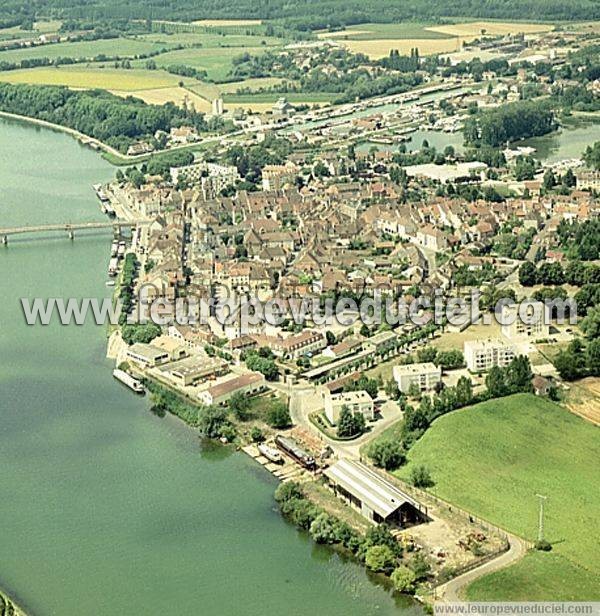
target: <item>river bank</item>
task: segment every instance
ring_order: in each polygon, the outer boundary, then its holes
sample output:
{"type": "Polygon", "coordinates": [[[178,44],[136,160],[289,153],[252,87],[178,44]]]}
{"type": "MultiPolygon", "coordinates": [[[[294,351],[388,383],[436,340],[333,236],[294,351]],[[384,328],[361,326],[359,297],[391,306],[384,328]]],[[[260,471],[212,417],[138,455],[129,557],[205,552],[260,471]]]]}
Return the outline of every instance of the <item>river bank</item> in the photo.
{"type": "Polygon", "coordinates": [[[15,601],[15,600],[8,596],[8,594],[0,589],[0,616],[32,616],[31,614],[27,614],[15,601]]]}
{"type": "MultiPolygon", "coordinates": [[[[205,442],[175,417],[150,414],[148,399],[135,396],[112,379],[112,362],[106,361],[106,331],[94,325],[26,327],[18,297],[110,297],[105,285],[111,238],[109,234],[69,242],[62,236],[15,242],[0,251],[2,302],[0,306],[0,356],[11,360],[0,363],[3,403],[0,412],[0,490],[13,498],[0,500],[3,551],[0,572],[2,582],[34,616],[113,615],[117,604],[120,613],[156,615],[176,612],[184,616],[202,613],[259,616],[267,610],[298,615],[324,613],[333,616],[397,616],[416,607],[405,599],[394,597],[370,578],[363,567],[314,542],[281,519],[272,499],[277,480],[243,453],[205,442]]],[[[3,191],[0,214],[5,224],[52,223],[62,219],[85,222],[102,219],[91,185],[109,180],[115,170],[92,151],[77,144],[66,134],[36,129],[24,123],[0,120],[0,147],[6,162],[0,168],[3,191]]]]}

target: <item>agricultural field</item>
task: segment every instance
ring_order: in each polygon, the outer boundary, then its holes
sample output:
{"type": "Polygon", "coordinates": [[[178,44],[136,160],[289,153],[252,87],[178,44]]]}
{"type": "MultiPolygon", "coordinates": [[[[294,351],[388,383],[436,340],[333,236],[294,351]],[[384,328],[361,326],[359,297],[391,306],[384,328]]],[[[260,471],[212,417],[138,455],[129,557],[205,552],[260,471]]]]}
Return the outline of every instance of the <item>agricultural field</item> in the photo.
{"type": "Polygon", "coordinates": [[[0,81],[12,83],[23,83],[43,85],[61,85],[73,88],[87,89],[99,88],[109,90],[133,91],[175,86],[181,81],[185,83],[195,82],[195,80],[174,75],[161,71],[152,71],[131,69],[127,70],[110,68],[88,67],[80,65],[73,65],[60,67],[48,67],[0,72],[0,81]]]}
{"type": "Polygon", "coordinates": [[[199,112],[210,113],[212,109],[211,104],[208,100],[196,94],[186,87],[173,86],[167,87],[144,89],[131,91],[118,89],[110,90],[113,94],[124,97],[133,96],[140,99],[149,104],[162,105],[166,103],[171,102],[177,105],[191,105],[199,112]]]}
{"type": "MultiPolygon", "coordinates": [[[[210,101],[211,100],[220,96],[238,96],[237,91],[242,88],[248,88],[253,92],[261,88],[267,88],[278,85],[284,81],[283,79],[267,77],[268,78],[253,78],[241,81],[216,84],[198,81],[193,85],[187,87],[196,94],[210,101]]],[[[238,95],[240,96],[256,96],[252,93],[248,94],[238,95]]],[[[280,95],[272,95],[277,97],[280,95]]]]}
{"type": "MultiPolygon", "coordinates": [[[[155,57],[154,60],[159,67],[163,67],[175,64],[183,64],[197,69],[206,71],[209,79],[218,81],[225,80],[232,66],[232,59],[244,53],[255,54],[264,53],[269,47],[265,46],[248,47],[244,46],[220,47],[212,47],[188,48],[169,52],[155,57]]],[[[253,37],[256,42],[260,40],[253,37]]]]}
{"type": "Polygon", "coordinates": [[[49,21],[41,21],[34,23],[34,30],[25,30],[18,26],[0,29],[0,41],[5,40],[11,40],[36,37],[44,33],[56,33],[60,28],[63,22],[56,20],[49,21]]]}
{"type": "Polygon", "coordinates": [[[145,54],[160,51],[170,46],[166,43],[159,43],[131,38],[117,38],[115,39],[104,39],[92,41],[79,41],[40,45],[26,48],[6,50],[0,52],[0,61],[18,62],[24,59],[42,58],[46,57],[52,59],[59,57],[86,58],[93,58],[101,54],[108,56],[134,57],[139,54],[145,54]]]}
{"type": "Polygon", "coordinates": [[[594,600],[600,599],[598,576],[591,572],[574,564],[563,556],[554,553],[530,552],[518,563],[477,580],[466,588],[466,599],[472,601],[528,601],[548,596],[549,579],[556,581],[558,571],[560,576],[560,583],[554,583],[552,590],[552,599],[557,601],[594,600]]]}
{"type": "Polygon", "coordinates": [[[462,37],[478,37],[483,34],[490,35],[500,35],[524,33],[525,34],[532,34],[546,32],[551,30],[555,27],[550,24],[540,24],[513,22],[478,21],[474,22],[436,26],[432,26],[428,28],[431,31],[451,36],[462,37]]]}
{"type": "Polygon", "coordinates": [[[389,39],[440,39],[451,38],[451,35],[435,31],[428,24],[420,23],[367,23],[347,27],[341,31],[329,32],[325,31],[319,32],[318,37],[322,39],[333,39],[362,40],[389,39]]]}
{"type": "Polygon", "coordinates": [[[199,20],[191,22],[196,25],[207,27],[233,27],[244,26],[261,25],[263,20],[257,19],[240,19],[236,20],[218,19],[206,19],[202,20],[199,20]]]}
{"type": "Polygon", "coordinates": [[[246,104],[259,103],[268,103],[272,104],[277,101],[280,97],[284,96],[291,103],[305,104],[314,103],[328,103],[340,95],[335,93],[317,92],[318,93],[309,92],[305,93],[290,93],[286,94],[274,93],[238,94],[225,94],[223,98],[225,103],[242,103],[246,104]]]}
{"type": "Polygon", "coordinates": [[[523,32],[529,34],[544,32],[554,29],[552,25],[511,22],[478,21],[439,26],[415,23],[391,24],[362,24],[337,32],[321,32],[318,37],[337,39],[352,52],[365,54],[374,59],[387,56],[392,49],[396,49],[402,54],[409,54],[412,48],[418,48],[421,55],[430,55],[440,53],[448,53],[460,51],[463,41],[469,41],[481,36],[483,32],[490,35],[516,33],[523,32]]]}
{"type": "Polygon", "coordinates": [[[569,384],[569,390],[565,402],[567,407],[574,413],[595,424],[600,426],[600,378],[596,377],[590,377],[569,384]]]}
{"type": "Polygon", "coordinates": [[[545,537],[554,545],[551,553],[529,555],[514,567],[479,581],[472,592],[479,598],[495,598],[560,599],[566,591],[574,594],[568,598],[591,599],[600,587],[600,553],[598,542],[600,523],[597,513],[600,508],[600,487],[596,468],[600,453],[600,437],[597,428],[550,401],[527,394],[490,401],[448,414],[438,419],[409,452],[409,463],[396,473],[406,480],[415,464],[426,464],[431,471],[435,486],[432,490],[435,494],[531,541],[537,538],[538,506],[537,493],[546,495],[545,537]],[[589,583],[564,587],[563,579],[573,579],[582,568],[589,583]]]}
{"type": "Polygon", "coordinates": [[[365,40],[347,40],[341,41],[343,45],[353,53],[362,53],[372,59],[378,59],[389,56],[391,50],[397,50],[402,55],[409,55],[412,49],[417,48],[422,56],[446,53],[450,53],[460,51],[461,45],[457,38],[426,38],[424,39],[387,39],[365,40]]]}

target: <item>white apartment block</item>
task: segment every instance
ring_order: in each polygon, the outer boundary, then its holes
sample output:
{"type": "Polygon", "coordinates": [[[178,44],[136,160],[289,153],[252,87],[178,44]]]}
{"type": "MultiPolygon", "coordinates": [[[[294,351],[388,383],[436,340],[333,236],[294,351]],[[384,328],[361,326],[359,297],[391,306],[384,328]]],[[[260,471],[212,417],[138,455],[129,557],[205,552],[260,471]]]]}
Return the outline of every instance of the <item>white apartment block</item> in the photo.
{"type": "Polygon", "coordinates": [[[207,197],[212,197],[219,194],[223,188],[234,184],[241,179],[235,166],[222,165],[204,161],[180,167],[174,167],[170,168],[171,181],[176,185],[180,177],[193,184],[200,184],[203,191],[207,193],[207,197]]]}
{"type": "Polygon", "coordinates": [[[412,385],[416,385],[420,391],[427,391],[433,389],[441,380],[441,367],[437,366],[431,362],[419,363],[393,366],[393,377],[397,384],[399,389],[404,393],[408,392],[412,385]]]}
{"type": "Polygon", "coordinates": [[[530,301],[517,304],[504,305],[502,308],[501,320],[502,324],[502,334],[510,340],[519,341],[530,339],[537,339],[549,337],[550,309],[543,302],[537,301],[530,301]]]}
{"type": "Polygon", "coordinates": [[[365,391],[356,391],[333,394],[327,392],[324,396],[325,410],[325,414],[327,418],[332,425],[336,425],[339,419],[343,407],[347,407],[352,413],[361,413],[365,418],[365,420],[374,420],[374,404],[370,395],[365,391]]]}
{"type": "Polygon", "coordinates": [[[504,367],[508,365],[516,355],[513,346],[499,339],[491,339],[489,340],[479,340],[465,341],[464,346],[464,354],[465,360],[468,370],[475,373],[484,372],[495,366],[504,367]]]}

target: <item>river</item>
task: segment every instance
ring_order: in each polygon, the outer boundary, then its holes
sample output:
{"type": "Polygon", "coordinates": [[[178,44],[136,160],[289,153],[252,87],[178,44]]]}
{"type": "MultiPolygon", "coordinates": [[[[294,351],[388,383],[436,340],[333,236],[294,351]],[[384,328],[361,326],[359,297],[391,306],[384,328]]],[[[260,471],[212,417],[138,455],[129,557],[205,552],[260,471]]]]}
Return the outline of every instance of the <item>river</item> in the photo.
{"type": "MultiPolygon", "coordinates": [[[[286,523],[276,511],[273,497],[276,481],[245,455],[220,446],[202,444],[195,433],[172,417],[159,418],[150,413],[148,400],[137,398],[111,378],[111,364],[105,360],[105,331],[96,325],[27,327],[21,312],[19,297],[103,297],[111,292],[105,286],[111,236],[103,233],[70,241],[64,236],[11,241],[8,247],[0,247],[0,525],[0,585],[34,616],[195,615],[212,616],[281,614],[290,615],[365,616],[420,612],[409,600],[395,598],[374,582],[360,566],[321,546],[286,523]]],[[[77,144],[70,136],[0,119],[0,225],[102,220],[91,184],[108,180],[115,171],[97,154],[77,144]]]]}

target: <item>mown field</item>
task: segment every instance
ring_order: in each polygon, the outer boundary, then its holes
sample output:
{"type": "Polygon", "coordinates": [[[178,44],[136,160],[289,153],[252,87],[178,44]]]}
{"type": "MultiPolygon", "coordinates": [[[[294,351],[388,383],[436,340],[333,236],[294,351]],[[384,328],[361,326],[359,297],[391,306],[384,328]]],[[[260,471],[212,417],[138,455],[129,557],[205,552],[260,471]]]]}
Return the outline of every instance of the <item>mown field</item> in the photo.
{"type": "Polygon", "coordinates": [[[98,88],[112,90],[132,91],[158,88],[177,85],[181,81],[187,83],[195,80],[174,75],[161,71],[152,71],[129,69],[100,68],[96,66],[71,65],[60,67],[48,67],[0,72],[0,81],[12,83],[24,83],[44,85],[62,85],[73,88],[88,89],[98,88]]]}
{"type": "Polygon", "coordinates": [[[206,71],[209,79],[214,80],[222,80],[226,79],[232,66],[232,59],[237,56],[246,53],[257,55],[262,53],[270,47],[266,46],[260,46],[257,39],[258,46],[250,47],[246,46],[188,48],[169,52],[155,57],[154,59],[158,67],[164,67],[169,65],[180,64],[190,66],[197,69],[206,71]]]}
{"type": "Polygon", "coordinates": [[[337,39],[341,38],[351,40],[398,39],[438,39],[451,38],[451,35],[435,31],[426,23],[407,22],[394,24],[384,23],[368,23],[350,26],[340,31],[331,32],[323,31],[318,33],[318,37],[322,39],[332,38],[337,39]]]}
{"type": "Polygon", "coordinates": [[[318,35],[322,38],[335,38],[354,53],[362,53],[376,59],[387,56],[392,49],[396,49],[402,54],[409,54],[412,48],[418,48],[421,55],[427,55],[460,51],[463,41],[469,41],[481,36],[483,31],[487,35],[517,33],[534,33],[552,30],[553,25],[516,22],[486,21],[475,21],[440,26],[421,23],[379,24],[368,23],[349,27],[342,31],[330,33],[324,31],[318,35]]]}
{"type": "Polygon", "coordinates": [[[409,464],[397,473],[406,480],[414,464],[427,464],[435,482],[434,493],[506,529],[530,540],[536,540],[538,519],[538,493],[548,496],[545,519],[546,537],[554,545],[551,554],[531,554],[515,567],[480,580],[472,591],[479,598],[561,599],[571,592],[570,598],[587,599],[600,596],[600,518],[600,480],[598,474],[598,461],[600,457],[600,433],[596,427],[555,404],[531,395],[521,394],[502,399],[489,401],[439,418],[409,452],[409,464]],[[568,581],[577,577],[579,569],[585,569],[585,584],[573,585],[568,581]]]}
{"type": "Polygon", "coordinates": [[[557,601],[600,600],[600,581],[596,574],[574,564],[562,555],[553,553],[529,552],[519,563],[479,579],[466,588],[466,598],[471,601],[528,601],[550,597],[557,601]],[[551,587],[551,595],[548,594],[551,587]]]}

